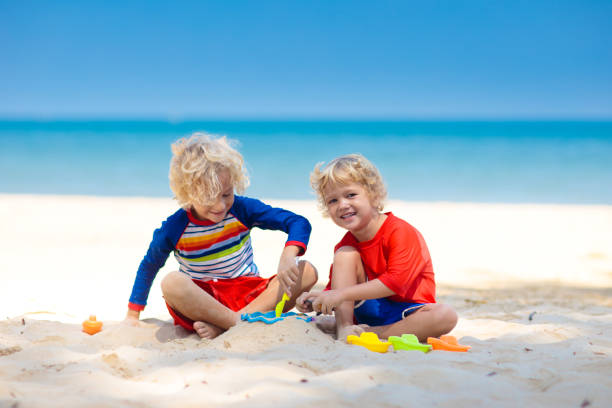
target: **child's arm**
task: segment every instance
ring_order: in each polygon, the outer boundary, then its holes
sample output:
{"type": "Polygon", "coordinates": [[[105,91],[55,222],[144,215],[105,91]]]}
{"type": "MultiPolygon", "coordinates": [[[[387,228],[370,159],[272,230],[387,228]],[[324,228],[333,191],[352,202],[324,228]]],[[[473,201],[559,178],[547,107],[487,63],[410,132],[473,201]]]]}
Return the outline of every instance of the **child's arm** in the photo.
{"type": "Polygon", "coordinates": [[[154,232],[153,237],[146,254],[139,266],[134,283],[128,305],[125,322],[132,325],[139,320],[140,312],[145,308],[150,289],[158,271],[163,267],[169,255],[174,249],[177,241],[188,222],[187,214],[182,210],[179,210],[162,223],[162,226],[154,232]]]}
{"type": "Polygon", "coordinates": [[[304,254],[309,240],[311,229],[310,224],[306,218],[287,210],[270,206],[258,200],[237,195],[232,210],[235,216],[249,228],[257,227],[262,229],[279,230],[287,233],[288,237],[279,261],[277,275],[282,290],[291,296],[291,288],[297,281],[299,274],[296,257],[304,254]]]}
{"type": "Polygon", "coordinates": [[[145,256],[141,262],[136,275],[128,305],[126,316],[124,322],[134,326],[139,319],[141,311],[145,308],[148,296],[154,279],[159,271],[165,263],[170,252],[164,243],[166,239],[161,228],[154,232],[154,237],[145,256]]]}
{"type": "Polygon", "coordinates": [[[133,326],[137,325],[140,317],[140,311],[131,309],[128,306],[128,310],[125,317],[124,322],[131,326],[133,326]]]}
{"type": "Polygon", "coordinates": [[[352,301],[381,298],[395,295],[395,293],[379,280],[375,279],[367,282],[339,289],[329,290],[321,292],[310,292],[302,301],[311,300],[313,311],[319,311],[325,314],[332,314],[335,308],[345,301],[352,301]]]}
{"type": "Polygon", "coordinates": [[[293,295],[291,289],[298,280],[299,276],[297,257],[302,248],[292,245],[287,245],[283,250],[280,257],[277,273],[277,277],[281,286],[281,290],[290,297],[293,295]]]}
{"type": "Polygon", "coordinates": [[[240,196],[236,196],[232,210],[235,216],[249,228],[257,227],[261,229],[278,230],[285,232],[288,236],[285,246],[297,246],[300,250],[298,255],[303,255],[306,250],[311,231],[311,226],[308,220],[304,217],[287,210],[270,206],[256,199],[240,196]]]}

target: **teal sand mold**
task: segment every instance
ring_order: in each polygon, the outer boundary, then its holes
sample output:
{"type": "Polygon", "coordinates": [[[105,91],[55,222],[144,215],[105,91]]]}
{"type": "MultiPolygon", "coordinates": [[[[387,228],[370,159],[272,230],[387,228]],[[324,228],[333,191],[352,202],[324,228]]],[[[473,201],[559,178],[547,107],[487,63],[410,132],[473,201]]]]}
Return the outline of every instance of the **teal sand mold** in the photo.
{"type": "Polygon", "coordinates": [[[262,322],[268,324],[272,324],[284,319],[288,317],[295,317],[296,319],[303,320],[309,322],[313,320],[313,318],[304,314],[299,314],[292,312],[282,313],[278,318],[274,311],[264,313],[260,312],[256,312],[248,314],[241,314],[241,320],[251,322],[249,323],[258,322],[262,322]]]}

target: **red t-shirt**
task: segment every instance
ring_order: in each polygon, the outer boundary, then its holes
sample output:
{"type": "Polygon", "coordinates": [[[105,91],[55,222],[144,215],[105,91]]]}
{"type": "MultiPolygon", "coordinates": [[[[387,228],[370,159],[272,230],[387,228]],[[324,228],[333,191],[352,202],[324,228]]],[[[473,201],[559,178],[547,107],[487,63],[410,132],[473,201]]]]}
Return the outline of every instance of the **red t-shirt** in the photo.
{"type": "MultiPolygon", "coordinates": [[[[378,279],[397,294],[389,297],[390,300],[417,303],[435,303],[435,285],[433,268],[430,254],[423,238],[419,231],[408,223],[389,212],[385,221],[372,240],[359,243],[350,230],[335,247],[334,252],[345,245],[356,248],[360,254],[368,280],[378,279]]],[[[332,264],[329,282],[326,289],[330,289],[333,270],[332,264]]]]}

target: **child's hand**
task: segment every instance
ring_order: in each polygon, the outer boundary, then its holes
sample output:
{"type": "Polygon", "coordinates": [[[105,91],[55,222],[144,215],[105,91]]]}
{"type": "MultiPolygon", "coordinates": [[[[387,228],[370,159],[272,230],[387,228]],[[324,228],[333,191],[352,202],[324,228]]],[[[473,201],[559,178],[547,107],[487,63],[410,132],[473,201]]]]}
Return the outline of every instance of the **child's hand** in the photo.
{"type": "Polygon", "coordinates": [[[277,274],[281,288],[282,292],[286,293],[290,298],[292,295],[292,289],[298,281],[299,277],[298,261],[296,256],[284,251],[280,259],[277,274]]]}
{"type": "Polygon", "coordinates": [[[133,326],[135,327],[139,326],[140,322],[139,317],[141,312],[129,309],[128,310],[128,311],[125,318],[122,323],[129,326],[133,326]]]}
{"type": "Polygon", "coordinates": [[[312,300],[312,307],[314,311],[320,312],[327,315],[332,314],[336,307],[338,307],[344,300],[340,291],[338,290],[329,290],[319,293],[315,298],[309,297],[308,299],[312,300]]]}
{"type": "Polygon", "coordinates": [[[313,310],[312,305],[312,301],[308,297],[314,294],[315,296],[320,292],[304,292],[297,298],[295,307],[299,312],[304,313],[312,312],[313,310]]]}
{"type": "Polygon", "coordinates": [[[134,327],[139,327],[140,325],[140,320],[126,317],[122,322],[123,325],[134,327]]]}

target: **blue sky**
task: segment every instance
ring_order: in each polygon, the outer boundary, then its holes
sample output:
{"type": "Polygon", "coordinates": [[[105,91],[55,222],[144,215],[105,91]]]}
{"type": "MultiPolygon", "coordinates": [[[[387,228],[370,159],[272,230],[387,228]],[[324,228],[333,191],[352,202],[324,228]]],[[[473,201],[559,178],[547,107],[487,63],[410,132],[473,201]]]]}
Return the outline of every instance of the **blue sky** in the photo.
{"type": "Polygon", "coordinates": [[[229,1],[207,2],[107,1],[99,2],[33,1],[0,1],[0,118],[158,118],[163,119],[230,118],[612,118],[612,1],[229,1]]]}

